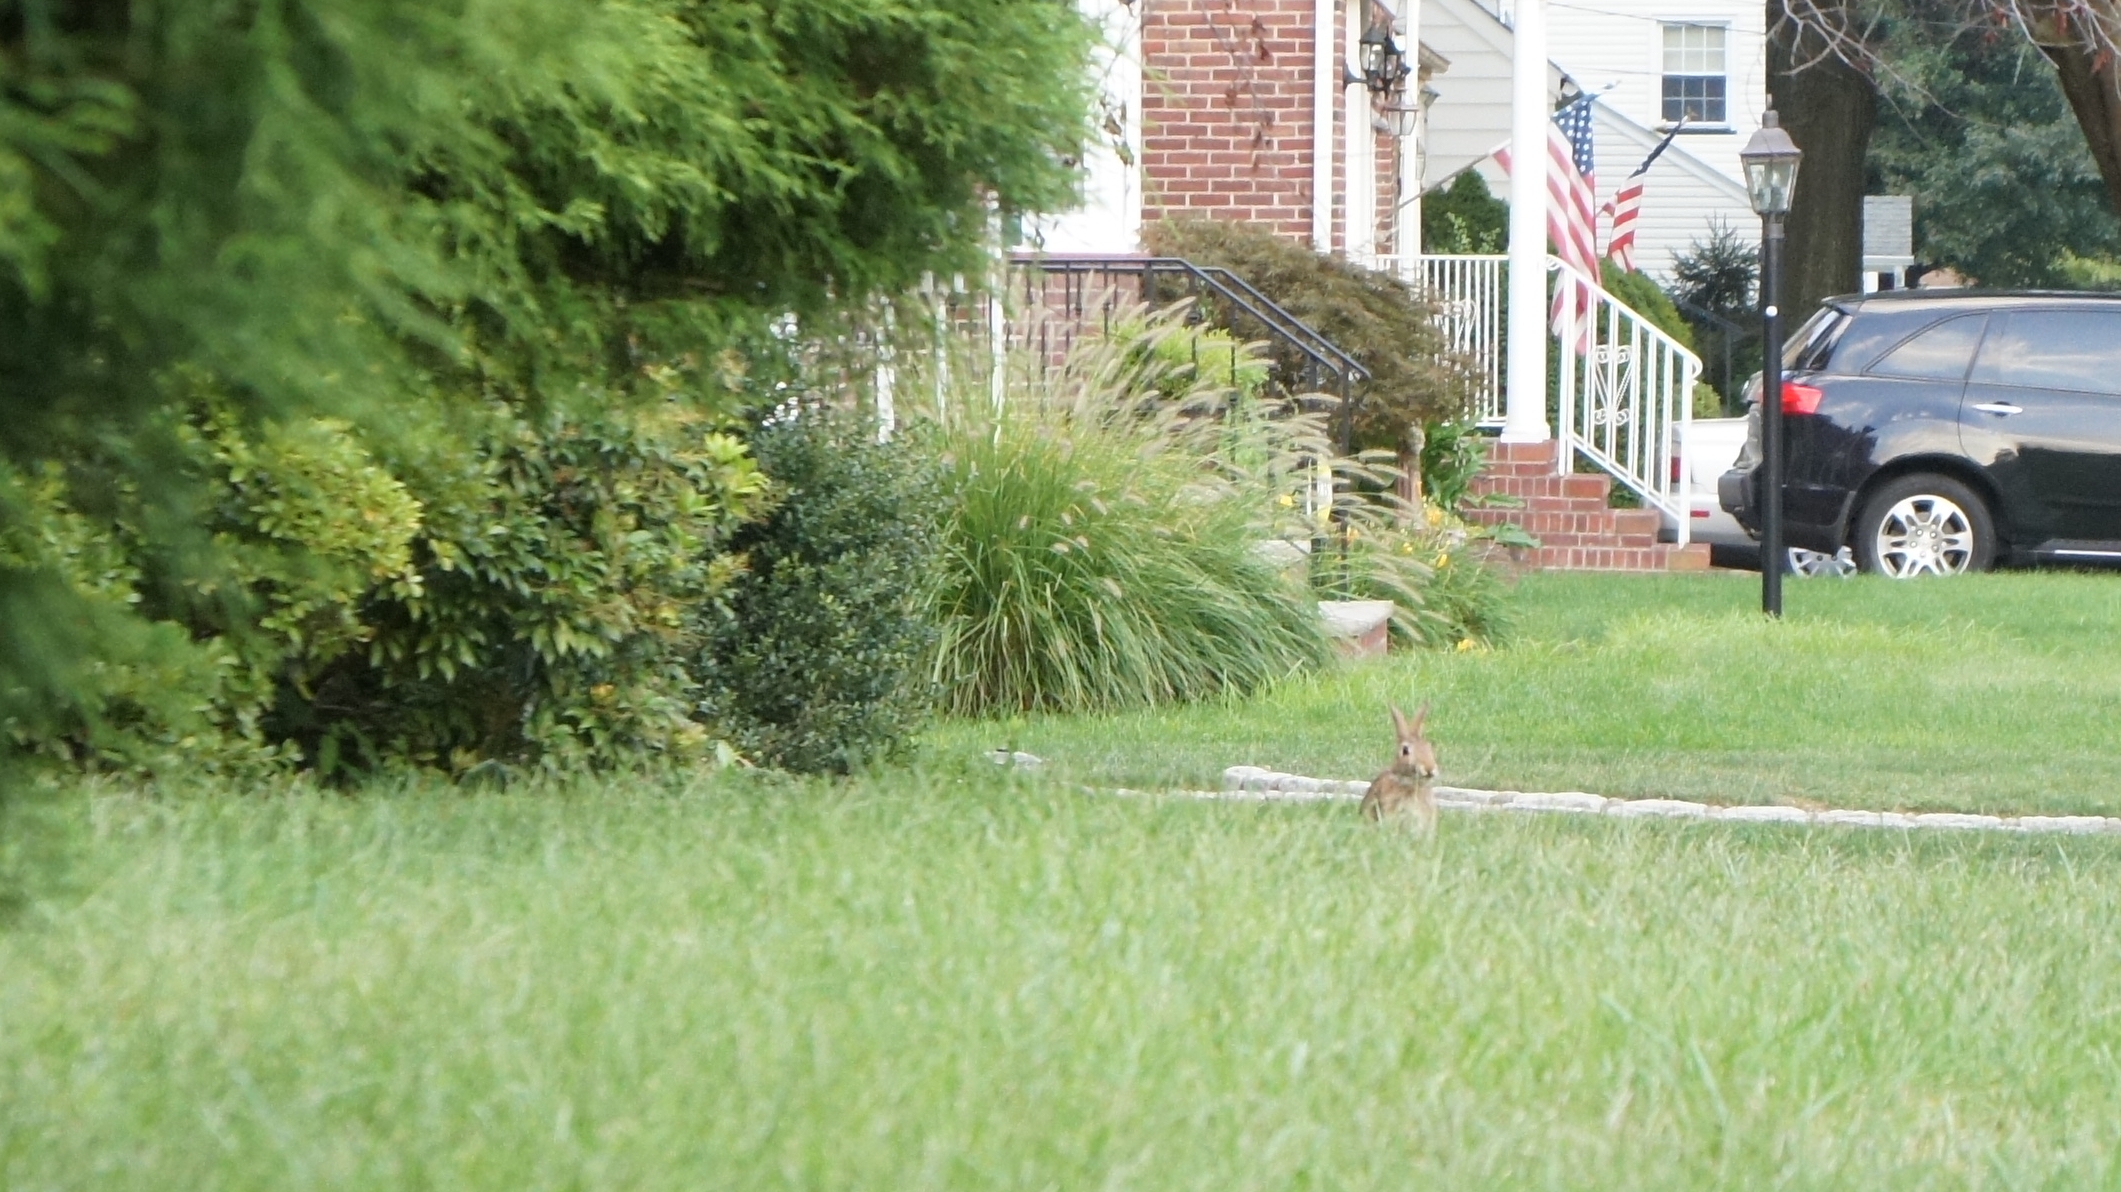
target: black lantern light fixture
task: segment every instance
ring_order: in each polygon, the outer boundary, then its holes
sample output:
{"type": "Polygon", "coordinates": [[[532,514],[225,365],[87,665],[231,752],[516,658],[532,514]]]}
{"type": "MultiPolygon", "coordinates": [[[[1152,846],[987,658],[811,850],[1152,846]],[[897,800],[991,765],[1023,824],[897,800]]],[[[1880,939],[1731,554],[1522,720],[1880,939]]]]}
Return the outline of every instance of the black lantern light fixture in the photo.
{"type": "Polygon", "coordinates": [[[1764,114],[1761,128],[1756,131],[1740,153],[1752,209],[1763,218],[1785,216],[1789,213],[1802,152],[1786,131],[1780,128],[1778,114],[1771,109],[1764,114]]]}
{"type": "Polygon", "coordinates": [[[1361,73],[1345,72],[1343,85],[1362,83],[1374,94],[1386,94],[1398,89],[1408,75],[1407,57],[1393,38],[1393,17],[1388,9],[1374,1],[1370,6],[1370,18],[1358,43],[1358,61],[1361,73]]]}
{"type": "Polygon", "coordinates": [[[1788,566],[1783,527],[1785,397],[1782,376],[1783,337],[1780,300],[1784,220],[1791,209],[1801,150],[1780,126],[1777,114],[1771,109],[1764,114],[1762,124],[1740,154],[1752,208],[1763,219],[1760,278],[1763,327],[1763,363],[1758,411],[1761,422],[1762,460],[1758,474],[1761,515],[1762,609],[1768,616],[1780,618],[1782,611],[1782,577],[1788,566]]]}

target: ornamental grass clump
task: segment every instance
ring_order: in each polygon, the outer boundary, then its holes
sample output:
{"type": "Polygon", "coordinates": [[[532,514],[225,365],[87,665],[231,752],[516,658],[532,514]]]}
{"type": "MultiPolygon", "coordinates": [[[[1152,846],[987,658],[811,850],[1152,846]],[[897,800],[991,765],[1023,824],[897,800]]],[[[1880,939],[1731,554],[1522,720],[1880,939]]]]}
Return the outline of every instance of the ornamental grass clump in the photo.
{"type": "Polygon", "coordinates": [[[1051,369],[1018,362],[999,403],[982,386],[954,397],[924,421],[942,460],[946,492],[942,578],[935,597],[932,675],[947,711],[967,715],[1020,711],[1074,711],[1147,705],[1252,691],[1326,659],[1329,651],[1312,595],[1266,548],[1274,539],[1307,536],[1293,492],[1301,488],[1302,460],[1324,458],[1322,417],[1295,409],[1262,410],[1268,398],[1234,402],[1229,391],[1199,383],[1181,354],[1155,350],[1162,339],[1187,333],[1179,311],[1164,311],[1127,321],[1128,336],[1086,340],[1051,369]]]}

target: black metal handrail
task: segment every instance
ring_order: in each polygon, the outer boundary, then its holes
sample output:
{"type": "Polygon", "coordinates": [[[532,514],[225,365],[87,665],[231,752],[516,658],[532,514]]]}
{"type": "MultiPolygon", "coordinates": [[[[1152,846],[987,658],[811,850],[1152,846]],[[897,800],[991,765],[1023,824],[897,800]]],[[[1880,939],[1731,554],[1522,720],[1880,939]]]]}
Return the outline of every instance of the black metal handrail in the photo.
{"type": "Polygon", "coordinates": [[[1188,276],[1271,331],[1275,336],[1321,367],[1336,374],[1346,373],[1350,381],[1368,381],[1372,375],[1361,363],[1322,334],[1225,267],[1199,265],[1181,258],[1138,256],[1063,255],[1019,254],[1011,255],[1013,266],[1032,267],[1051,274],[1139,274],[1150,280],[1159,272],[1188,276]]]}
{"type": "Polygon", "coordinates": [[[1156,280],[1160,274],[1185,279],[1201,291],[1264,328],[1268,338],[1305,360],[1316,381],[1330,377],[1338,391],[1340,413],[1339,446],[1344,453],[1351,449],[1356,385],[1371,379],[1370,371],[1346,351],[1233,272],[1219,266],[1202,266],[1181,258],[1146,256],[1118,256],[1028,253],[1011,255],[1012,266],[1065,277],[1087,277],[1095,275],[1140,276],[1144,302],[1156,302],[1156,280]]]}

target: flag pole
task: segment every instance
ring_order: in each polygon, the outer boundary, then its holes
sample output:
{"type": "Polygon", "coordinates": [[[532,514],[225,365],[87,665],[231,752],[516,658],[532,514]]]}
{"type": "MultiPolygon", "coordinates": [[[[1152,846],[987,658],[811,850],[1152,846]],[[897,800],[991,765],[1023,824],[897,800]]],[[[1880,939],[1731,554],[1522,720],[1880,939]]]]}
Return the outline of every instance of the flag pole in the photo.
{"type": "Polygon", "coordinates": [[[1552,116],[1547,90],[1546,0],[1515,0],[1514,19],[1508,242],[1506,401],[1502,442],[1546,442],[1553,436],[1546,415],[1547,368],[1546,233],[1548,177],[1547,125],[1552,116]]]}

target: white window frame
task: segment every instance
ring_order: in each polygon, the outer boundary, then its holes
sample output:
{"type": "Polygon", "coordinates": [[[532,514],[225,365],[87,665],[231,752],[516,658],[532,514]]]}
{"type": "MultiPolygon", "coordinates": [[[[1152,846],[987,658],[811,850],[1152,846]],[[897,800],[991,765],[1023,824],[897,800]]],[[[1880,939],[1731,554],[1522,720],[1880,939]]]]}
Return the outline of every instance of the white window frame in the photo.
{"type": "MultiPolygon", "coordinates": [[[[1655,48],[1658,83],[1658,125],[1668,128],[1678,121],[1667,113],[1666,90],[1668,81],[1674,79],[1706,80],[1715,79],[1721,82],[1721,95],[1714,98],[1723,108],[1722,119],[1696,119],[1687,121],[1687,130],[1705,132],[1731,130],[1732,80],[1732,47],[1735,31],[1729,19],[1690,17],[1666,17],[1657,21],[1658,35],[1655,48]],[[1720,34],[1720,70],[1671,70],[1666,39],[1670,30],[1687,28],[1714,29],[1720,34]]],[[[1678,51],[1682,56],[1681,67],[1688,65],[1683,56],[1692,52],[1707,53],[1707,46],[1692,48],[1681,46],[1678,51]]],[[[1709,96],[1680,97],[1681,111],[1691,101],[1708,102],[1709,96]]]]}

